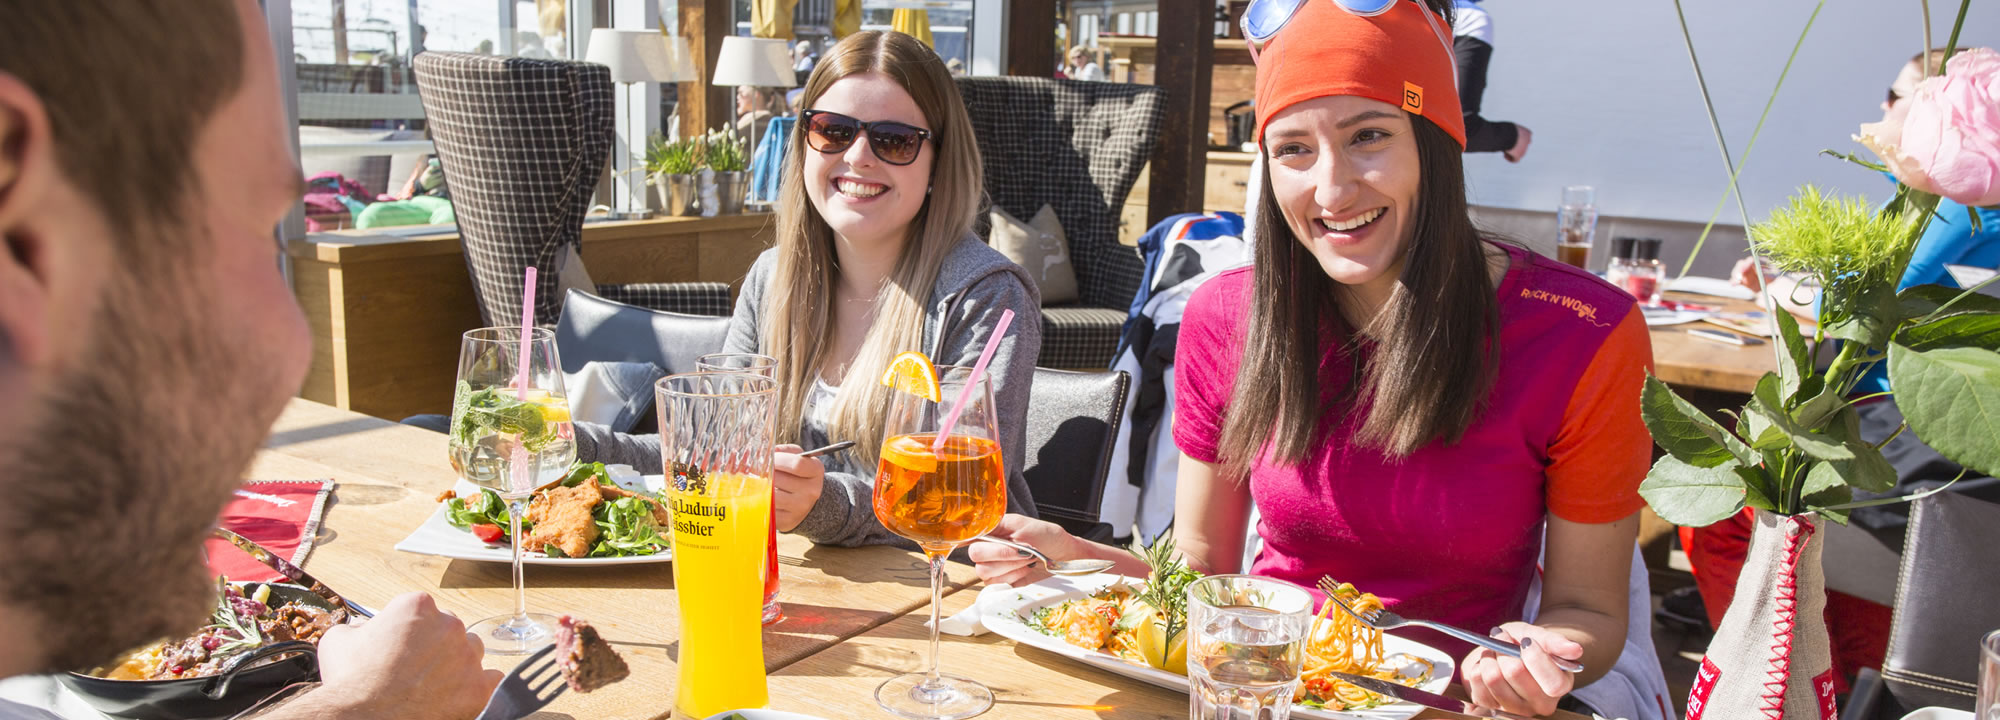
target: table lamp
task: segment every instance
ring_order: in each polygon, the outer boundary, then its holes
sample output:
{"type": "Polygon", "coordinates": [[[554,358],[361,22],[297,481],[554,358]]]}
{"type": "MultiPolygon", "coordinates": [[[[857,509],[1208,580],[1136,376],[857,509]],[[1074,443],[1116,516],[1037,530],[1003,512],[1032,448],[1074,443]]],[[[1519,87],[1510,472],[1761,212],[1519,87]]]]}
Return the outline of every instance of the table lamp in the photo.
{"type": "MultiPolygon", "coordinates": [[[[790,88],[796,86],[796,76],[788,47],[783,39],[728,36],[723,39],[712,82],[715,86],[738,86],[790,88]]],[[[737,117],[732,110],[732,120],[737,117]]],[[[735,107],[733,97],[731,107],[735,107]]]]}
{"type": "Polygon", "coordinates": [[[611,217],[618,220],[639,219],[649,216],[642,198],[643,183],[634,185],[631,177],[644,171],[637,154],[645,147],[643,103],[630,100],[630,89],[640,83],[657,82],[686,82],[696,80],[687,38],[668,37],[656,30],[621,30],[598,28],[591,32],[586,60],[609,67],[612,81],[627,86],[626,142],[624,151],[614,150],[614,189],[617,197],[611,217]],[[638,120],[632,117],[634,111],[641,113],[638,120]]]}

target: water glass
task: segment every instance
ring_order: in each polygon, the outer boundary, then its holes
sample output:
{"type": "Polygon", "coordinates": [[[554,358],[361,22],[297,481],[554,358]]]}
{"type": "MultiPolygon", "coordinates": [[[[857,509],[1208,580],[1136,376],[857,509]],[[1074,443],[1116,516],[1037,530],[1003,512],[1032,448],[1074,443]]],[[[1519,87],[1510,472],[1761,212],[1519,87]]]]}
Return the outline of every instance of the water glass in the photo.
{"type": "Polygon", "coordinates": [[[490,654],[515,655],[531,653],[552,641],[556,617],[527,611],[524,586],[522,518],[533,492],[565,477],[576,457],[573,429],[553,333],[546,329],[514,327],[491,327],[463,333],[447,453],[453,468],[467,481],[494,492],[507,503],[515,605],[512,613],[482,620],[469,628],[490,654]]]}
{"type": "Polygon", "coordinates": [[[1978,720],[2000,720],[2000,630],[1996,630],[1985,635],[1981,642],[1981,661],[1975,712],[1978,720]]]}
{"type": "Polygon", "coordinates": [[[1562,202],[1559,207],[1557,247],[1559,261],[1580,268],[1587,269],[1591,249],[1594,243],[1594,233],[1597,220],[1597,210],[1594,200],[1594,187],[1578,185],[1565,187],[1562,194],[1562,202]]]}
{"type": "Polygon", "coordinates": [[[1188,587],[1186,607],[1190,637],[1188,645],[1188,673],[1190,681],[1190,717],[1196,720],[1284,720],[1289,716],[1304,660],[1303,649],[1312,617],[1313,597],[1304,587],[1276,579],[1246,575],[1218,575],[1201,578],[1188,587]]]}
{"type": "MultiPolygon", "coordinates": [[[[696,358],[695,372],[742,372],[775,378],[777,360],[769,356],[751,353],[713,353],[696,358]]],[[[766,626],[776,624],[784,619],[781,605],[777,601],[779,578],[775,522],[775,502],[768,540],[762,624],[766,626]]]]}
{"type": "Polygon", "coordinates": [[[777,395],[775,379],[746,373],[691,373],[664,377],[656,386],[667,501],[673,513],[673,574],[681,620],[675,717],[706,717],[732,709],[761,707],[769,702],[759,616],[764,584],[773,467],[772,434],[777,395]]]}

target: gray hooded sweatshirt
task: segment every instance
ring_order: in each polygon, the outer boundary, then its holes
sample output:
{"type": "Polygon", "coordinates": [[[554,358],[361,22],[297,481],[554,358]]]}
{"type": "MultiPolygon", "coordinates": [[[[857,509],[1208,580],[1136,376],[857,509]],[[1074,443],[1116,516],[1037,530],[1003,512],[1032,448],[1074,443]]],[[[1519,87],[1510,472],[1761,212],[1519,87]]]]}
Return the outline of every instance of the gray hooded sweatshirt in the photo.
{"type": "MultiPolygon", "coordinates": [[[[1004,309],[1016,313],[989,366],[1006,476],[1009,512],[1035,516],[1035,505],[1021,472],[1025,455],[1025,427],[1034,368],[1041,346],[1040,293],[1021,267],[969,234],[945,258],[926,309],[921,348],[937,365],[974,365],[1004,309]]],[[[917,545],[888,531],[875,517],[871,501],[879,448],[857,447],[820,457],[827,471],[820,497],[793,532],[820,544],[847,546],[889,544],[913,549],[917,545]]],[[[587,461],[628,464],[648,471],[661,467],[660,436],[615,433],[600,425],[577,423],[578,458],[587,461]]],[[[764,295],[773,279],[777,249],[763,252],[747,275],[730,324],[722,352],[764,352],[758,337],[764,295]]],[[[825,426],[811,417],[801,419],[800,445],[809,448],[833,443],[825,426]]]]}

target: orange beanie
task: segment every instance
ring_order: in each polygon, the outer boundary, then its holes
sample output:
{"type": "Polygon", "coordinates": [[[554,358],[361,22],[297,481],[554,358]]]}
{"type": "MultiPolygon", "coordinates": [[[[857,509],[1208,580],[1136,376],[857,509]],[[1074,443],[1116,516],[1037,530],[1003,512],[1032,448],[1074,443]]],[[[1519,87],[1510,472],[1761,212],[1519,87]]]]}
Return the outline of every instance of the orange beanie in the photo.
{"type": "Polygon", "coordinates": [[[1319,97],[1351,95],[1382,101],[1426,118],[1449,133],[1463,147],[1466,142],[1464,120],[1455,85],[1449,26],[1445,18],[1430,13],[1420,0],[1395,0],[1392,9],[1372,17],[1355,16],[1328,0],[1304,0],[1296,15],[1258,52],[1256,86],[1257,138],[1261,141],[1271,116],[1291,105],[1319,97]]]}

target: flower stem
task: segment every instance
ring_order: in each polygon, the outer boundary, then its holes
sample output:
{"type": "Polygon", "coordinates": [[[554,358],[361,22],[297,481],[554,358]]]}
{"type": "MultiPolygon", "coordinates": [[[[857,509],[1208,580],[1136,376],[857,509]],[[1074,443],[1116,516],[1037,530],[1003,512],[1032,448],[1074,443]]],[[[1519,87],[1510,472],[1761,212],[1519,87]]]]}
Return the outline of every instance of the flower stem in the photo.
{"type": "MultiPolygon", "coordinates": [[[[1961,31],[1969,8],[1970,0],[1961,0],[1961,4],[1957,13],[1953,28],[1948,40],[1945,55],[1939,62],[1939,75],[1944,74],[1944,65],[1956,51],[1961,31]]],[[[1924,51],[1928,54],[1930,47],[1926,47],[1924,51]]],[[[1928,13],[1927,15],[1926,27],[1928,28],[1928,13]]]]}
{"type": "Polygon", "coordinates": [[[1919,60],[1920,72],[1920,79],[1930,77],[1931,73],[1928,57],[1930,51],[1934,46],[1932,37],[1931,20],[1931,13],[1928,0],[1921,0],[1920,5],[1922,17],[1923,45],[1919,60]]]}

